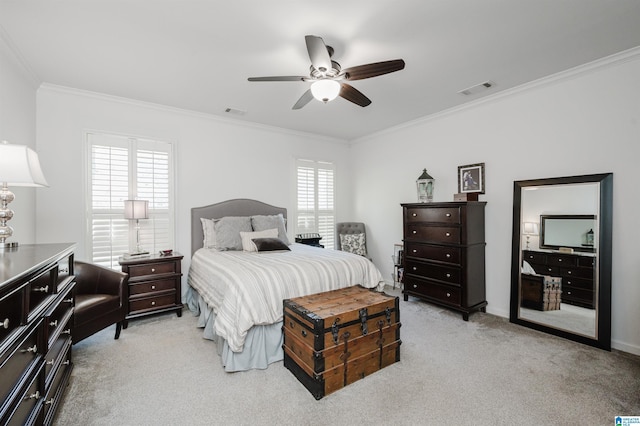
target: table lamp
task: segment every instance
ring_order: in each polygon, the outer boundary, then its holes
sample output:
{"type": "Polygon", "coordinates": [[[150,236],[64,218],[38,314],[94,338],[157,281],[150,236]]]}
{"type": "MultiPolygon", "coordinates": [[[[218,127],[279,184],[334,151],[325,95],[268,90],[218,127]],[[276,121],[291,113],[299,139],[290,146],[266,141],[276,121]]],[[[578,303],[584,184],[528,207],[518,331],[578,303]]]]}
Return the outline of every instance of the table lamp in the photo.
{"type": "Polygon", "coordinates": [[[140,232],[139,219],[148,219],[148,200],[124,200],[124,217],[127,219],[136,221],[136,251],[127,255],[132,256],[137,256],[149,254],[149,252],[141,249],[140,242],[140,232]]]}

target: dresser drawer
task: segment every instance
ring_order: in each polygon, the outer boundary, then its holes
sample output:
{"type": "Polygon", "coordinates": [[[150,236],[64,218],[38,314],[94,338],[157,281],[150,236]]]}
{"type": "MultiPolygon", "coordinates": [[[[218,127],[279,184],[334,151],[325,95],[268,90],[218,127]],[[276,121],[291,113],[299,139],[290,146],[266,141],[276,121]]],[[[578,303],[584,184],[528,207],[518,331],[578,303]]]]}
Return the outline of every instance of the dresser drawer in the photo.
{"type": "Polygon", "coordinates": [[[165,290],[174,289],[176,288],[176,279],[162,279],[164,280],[159,280],[147,282],[143,282],[132,284],[130,284],[129,289],[130,296],[134,296],[138,295],[151,293],[165,290]]]}
{"type": "Polygon", "coordinates": [[[55,341],[45,356],[45,382],[47,387],[49,387],[56,371],[69,356],[72,340],[70,336],[66,335],[62,335],[55,341]]]}
{"type": "Polygon", "coordinates": [[[44,395],[41,394],[39,390],[38,375],[36,375],[29,384],[27,388],[22,392],[18,398],[18,404],[10,415],[12,417],[3,420],[2,424],[8,426],[22,426],[35,424],[38,413],[38,408],[44,395]]]}
{"type": "Polygon", "coordinates": [[[173,293],[158,296],[138,299],[134,300],[130,300],[129,304],[130,308],[130,313],[133,314],[137,313],[138,311],[155,310],[160,309],[164,307],[170,307],[175,306],[175,290],[173,293]]]}
{"type": "Polygon", "coordinates": [[[417,279],[408,276],[405,280],[405,291],[415,295],[428,297],[444,303],[457,306],[461,306],[461,295],[460,288],[451,286],[441,285],[430,282],[417,279]]]}
{"type": "Polygon", "coordinates": [[[579,256],[578,259],[578,266],[581,267],[589,268],[594,269],[595,267],[595,257],[585,256],[579,256]]]}
{"type": "Polygon", "coordinates": [[[594,297],[593,291],[577,288],[565,286],[563,289],[562,298],[563,302],[566,298],[567,301],[572,300],[581,300],[592,303],[593,301],[593,295],[594,297]]]}
{"type": "Polygon", "coordinates": [[[167,274],[176,273],[176,262],[162,262],[160,263],[152,263],[136,265],[133,265],[128,268],[128,271],[130,278],[140,277],[152,275],[167,274]]]}
{"type": "Polygon", "coordinates": [[[431,222],[444,223],[459,224],[461,219],[460,210],[458,207],[428,207],[420,208],[422,207],[412,208],[410,207],[406,209],[407,222],[431,222]]]}
{"type": "Polygon", "coordinates": [[[555,254],[549,254],[546,256],[547,260],[547,264],[550,265],[560,266],[567,267],[573,267],[577,266],[577,256],[566,256],[555,254]]]}
{"type": "Polygon", "coordinates": [[[41,321],[36,328],[34,327],[18,341],[7,350],[0,355],[0,377],[3,377],[0,381],[0,406],[9,395],[23,376],[27,373],[32,365],[38,358],[41,349],[38,347],[39,335],[41,332],[43,323],[41,321]]]}
{"type": "Polygon", "coordinates": [[[594,289],[594,284],[593,280],[589,279],[580,278],[574,277],[565,277],[562,281],[563,287],[566,286],[585,289],[591,291],[594,289]]]}
{"type": "Polygon", "coordinates": [[[428,227],[415,224],[407,224],[405,239],[410,240],[417,240],[427,242],[457,244],[461,244],[461,237],[460,228],[454,227],[450,227],[434,226],[428,227]]]}
{"type": "Polygon", "coordinates": [[[407,259],[405,263],[405,274],[417,275],[421,277],[443,281],[450,284],[460,285],[460,269],[453,267],[449,267],[421,262],[418,262],[407,259]]]}
{"type": "Polygon", "coordinates": [[[546,256],[544,253],[538,252],[524,251],[523,254],[523,260],[524,260],[533,265],[534,264],[546,264],[546,256]]]}
{"type": "Polygon", "coordinates": [[[6,338],[15,329],[20,326],[22,314],[23,298],[25,287],[22,287],[21,289],[3,296],[0,300],[0,342],[6,338]]]}
{"type": "Polygon", "coordinates": [[[406,247],[405,256],[410,257],[414,257],[436,261],[449,263],[459,265],[461,258],[461,249],[457,247],[439,246],[435,246],[415,243],[407,242],[406,247]]]}
{"type": "Polygon", "coordinates": [[[65,390],[64,381],[70,376],[71,362],[71,342],[69,339],[69,346],[65,347],[65,350],[60,354],[59,359],[60,362],[56,364],[57,368],[52,373],[52,377],[47,376],[47,382],[46,393],[44,399],[44,409],[43,416],[45,420],[44,424],[51,424],[51,421],[55,413],[54,412],[61,400],[65,390]]]}

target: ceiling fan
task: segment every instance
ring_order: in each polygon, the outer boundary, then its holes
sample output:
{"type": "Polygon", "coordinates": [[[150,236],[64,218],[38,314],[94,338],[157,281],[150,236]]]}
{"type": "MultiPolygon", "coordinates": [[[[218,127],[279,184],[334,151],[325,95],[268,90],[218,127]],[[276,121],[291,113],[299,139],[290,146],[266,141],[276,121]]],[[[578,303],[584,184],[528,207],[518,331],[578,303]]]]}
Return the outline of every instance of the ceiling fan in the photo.
{"type": "Polygon", "coordinates": [[[300,109],[314,98],[326,103],[339,96],[362,107],[368,106],[372,101],[345,81],[360,80],[390,73],[404,69],[406,63],[401,59],[391,60],[363,65],[342,69],[339,63],[331,59],[334,52],[332,47],[326,45],[321,37],[310,35],[306,35],[305,39],[308,52],[311,62],[309,77],[299,76],[249,77],[248,81],[311,81],[312,83],[309,89],[301,96],[292,109],[300,109]]]}

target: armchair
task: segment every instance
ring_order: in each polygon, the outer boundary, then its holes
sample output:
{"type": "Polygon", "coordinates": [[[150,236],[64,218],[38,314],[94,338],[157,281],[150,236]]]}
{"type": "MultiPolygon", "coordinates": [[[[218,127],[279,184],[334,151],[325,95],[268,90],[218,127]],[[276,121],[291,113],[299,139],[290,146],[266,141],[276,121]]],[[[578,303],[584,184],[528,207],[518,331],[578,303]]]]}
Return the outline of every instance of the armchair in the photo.
{"type": "Polygon", "coordinates": [[[336,224],[337,238],[336,237],[335,248],[338,250],[351,252],[369,258],[366,245],[366,235],[365,224],[360,222],[342,222],[336,224]]]}
{"type": "Polygon", "coordinates": [[[124,273],[93,264],[79,261],[74,261],[74,272],[76,284],[76,301],[74,315],[73,343],[76,343],[111,325],[116,323],[115,339],[118,339],[127,313],[127,301],[128,275],[124,273]]]}

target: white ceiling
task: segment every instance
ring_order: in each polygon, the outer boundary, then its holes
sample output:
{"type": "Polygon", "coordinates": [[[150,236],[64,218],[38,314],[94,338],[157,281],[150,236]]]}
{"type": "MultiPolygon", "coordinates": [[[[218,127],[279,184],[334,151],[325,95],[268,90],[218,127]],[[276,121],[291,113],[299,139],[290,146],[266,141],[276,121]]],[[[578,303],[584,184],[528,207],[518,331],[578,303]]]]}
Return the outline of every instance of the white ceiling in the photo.
{"type": "Polygon", "coordinates": [[[640,0],[323,0],[218,1],[210,0],[0,0],[0,34],[34,75],[36,81],[134,99],[246,121],[350,140],[410,121],[640,45],[640,0]],[[249,76],[308,75],[310,62],[306,51],[304,35],[319,35],[336,50],[333,58],[344,68],[379,61],[401,58],[407,63],[403,71],[350,83],[373,101],[366,109],[339,98],[325,105],[315,100],[297,112],[290,108],[307,89],[309,82],[247,82],[249,76]],[[456,92],[487,80],[495,81],[495,87],[481,94],[464,97],[456,92]],[[225,113],[227,107],[247,111],[243,116],[225,113]]]}

